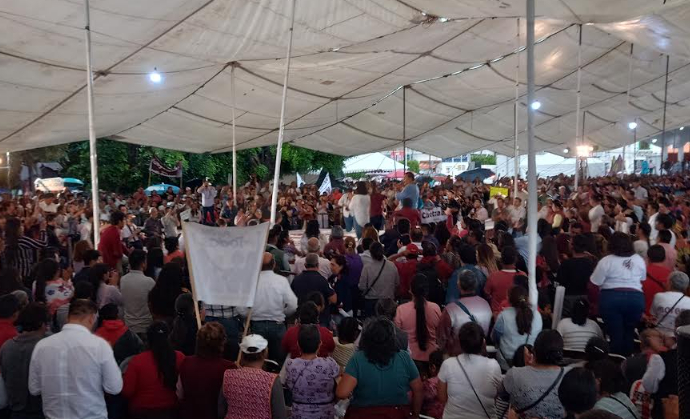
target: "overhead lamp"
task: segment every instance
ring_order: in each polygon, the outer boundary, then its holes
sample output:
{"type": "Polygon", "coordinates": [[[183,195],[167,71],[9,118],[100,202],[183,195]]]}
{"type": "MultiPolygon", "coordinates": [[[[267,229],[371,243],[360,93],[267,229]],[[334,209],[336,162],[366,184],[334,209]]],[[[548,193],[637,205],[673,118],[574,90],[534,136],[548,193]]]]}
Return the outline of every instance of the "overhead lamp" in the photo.
{"type": "Polygon", "coordinates": [[[657,141],[657,139],[655,138],[651,140],[652,143],[656,143],[657,141]]]}
{"type": "Polygon", "coordinates": [[[591,152],[593,151],[593,147],[592,146],[584,145],[580,145],[578,146],[577,147],[577,156],[581,158],[585,158],[590,156],[591,152]]]}
{"type": "Polygon", "coordinates": [[[634,122],[629,122],[628,124],[628,128],[632,130],[636,129],[638,125],[637,123],[633,121],[634,122]]]}
{"type": "Polygon", "coordinates": [[[154,68],[154,69],[148,76],[150,81],[157,84],[161,82],[163,78],[161,74],[158,72],[156,68],[154,68]]]}
{"type": "Polygon", "coordinates": [[[567,154],[570,152],[569,148],[564,148],[563,151],[566,155],[567,154]]]}
{"type": "Polygon", "coordinates": [[[448,21],[449,19],[444,17],[440,17],[439,20],[439,22],[444,23],[448,21]]]}
{"type": "Polygon", "coordinates": [[[684,128],[683,126],[682,126],[678,129],[682,131],[684,128]]]}
{"type": "Polygon", "coordinates": [[[536,110],[540,109],[541,105],[542,104],[538,101],[534,101],[531,105],[531,108],[534,110],[536,110]]]}

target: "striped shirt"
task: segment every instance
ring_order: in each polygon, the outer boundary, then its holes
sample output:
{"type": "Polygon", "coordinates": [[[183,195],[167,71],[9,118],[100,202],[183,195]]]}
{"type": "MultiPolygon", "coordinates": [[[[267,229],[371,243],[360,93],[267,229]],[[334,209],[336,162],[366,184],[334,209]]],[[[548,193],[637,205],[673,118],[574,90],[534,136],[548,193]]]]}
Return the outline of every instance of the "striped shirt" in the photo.
{"type": "Polygon", "coordinates": [[[595,405],[594,409],[607,411],[617,416],[622,419],[640,419],[640,414],[636,407],[624,393],[620,392],[609,396],[601,398],[595,405]]]}
{"type": "Polygon", "coordinates": [[[31,271],[34,264],[38,259],[37,253],[40,249],[45,248],[47,244],[46,231],[42,229],[38,241],[25,236],[19,237],[16,254],[12,266],[17,269],[22,279],[27,278],[31,275],[31,271]]]}
{"type": "Polygon", "coordinates": [[[585,324],[581,326],[573,323],[571,318],[565,318],[558,323],[557,330],[562,336],[564,341],[564,348],[575,350],[584,350],[589,340],[593,337],[597,337],[604,338],[603,334],[597,323],[590,319],[587,319],[585,324]]]}

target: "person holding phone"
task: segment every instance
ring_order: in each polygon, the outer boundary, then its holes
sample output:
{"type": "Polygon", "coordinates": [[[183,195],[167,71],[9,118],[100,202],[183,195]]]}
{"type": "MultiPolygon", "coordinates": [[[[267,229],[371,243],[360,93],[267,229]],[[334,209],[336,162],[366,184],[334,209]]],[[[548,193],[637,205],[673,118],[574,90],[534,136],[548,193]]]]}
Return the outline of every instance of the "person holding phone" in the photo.
{"type": "Polygon", "coordinates": [[[216,224],[214,207],[214,203],[217,192],[216,188],[214,188],[207,178],[206,178],[201,187],[198,188],[197,191],[202,197],[202,224],[210,225],[214,225],[216,224]]]}

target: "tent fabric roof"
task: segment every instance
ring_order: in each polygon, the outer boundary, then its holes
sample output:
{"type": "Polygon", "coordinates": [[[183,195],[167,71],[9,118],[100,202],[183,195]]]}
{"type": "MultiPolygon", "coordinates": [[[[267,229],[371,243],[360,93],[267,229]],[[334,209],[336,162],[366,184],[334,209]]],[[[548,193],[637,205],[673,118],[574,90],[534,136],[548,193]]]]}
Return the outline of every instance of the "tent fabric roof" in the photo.
{"type": "MultiPolygon", "coordinates": [[[[520,59],[519,149],[526,151],[524,19],[520,19],[521,47],[516,40],[518,18],[524,15],[525,0],[486,1],[482,0],[297,0],[286,119],[286,141],[300,146],[347,156],[400,147],[403,138],[402,86],[409,85],[406,94],[408,147],[445,158],[481,149],[512,155],[515,63],[520,59]]],[[[95,124],[97,134],[129,142],[193,152],[222,152],[231,150],[231,70],[235,68],[238,149],[276,144],[291,2],[285,0],[90,0],[95,88],[95,124]],[[146,75],[155,68],[163,74],[164,82],[152,85],[146,75]]],[[[575,143],[575,98],[579,24],[583,24],[582,73],[582,100],[586,141],[606,149],[633,142],[626,122],[639,117],[638,139],[661,131],[666,54],[670,54],[667,125],[670,129],[690,122],[690,56],[690,1],[608,0],[537,0],[536,95],[543,105],[536,117],[536,148],[558,153],[575,143]],[[630,43],[634,43],[629,102],[627,98],[630,43]]],[[[15,151],[87,139],[83,3],[75,0],[21,0],[0,5],[0,150],[15,151]]]]}

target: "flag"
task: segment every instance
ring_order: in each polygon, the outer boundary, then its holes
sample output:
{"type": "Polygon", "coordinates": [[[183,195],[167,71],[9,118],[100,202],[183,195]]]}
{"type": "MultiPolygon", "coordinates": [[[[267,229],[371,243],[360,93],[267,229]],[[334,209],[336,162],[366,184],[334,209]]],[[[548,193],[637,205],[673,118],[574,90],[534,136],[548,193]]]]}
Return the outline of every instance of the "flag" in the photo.
{"type": "Polygon", "coordinates": [[[262,264],[262,260],[268,233],[269,223],[265,223],[255,226],[243,227],[218,228],[195,223],[183,222],[183,234],[194,294],[196,299],[205,303],[237,307],[253,307],[257,283],[262,264]]]}
{"type": "Polygon", "coordinates": [[[296,179],[297,187],[300,187],[305,184],[305,183],[302,178],[300,174],[298,173],[296,173],[296,179]]]}
{"type": "Polygon", "coordinates": [[[181,161],[178,161],[176,166],[171,168],[171,167],[166,166],[164,162],[160,160],[157,156],[153,156],[149,168],[150,172],[155,173],[162,176],[171,177],[182,177],[182,165],[181,161]]]}
{"type": "Polygon", "coordinates": [[[325,192],[329,194],[330,194],[332,188],[331,183],[330,175],[328,172],[322,183],[319,189],[319,193],[322,194],[325,192]]]}

